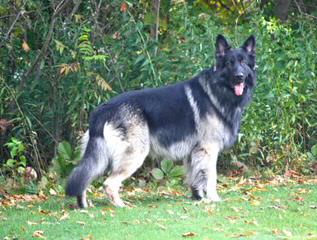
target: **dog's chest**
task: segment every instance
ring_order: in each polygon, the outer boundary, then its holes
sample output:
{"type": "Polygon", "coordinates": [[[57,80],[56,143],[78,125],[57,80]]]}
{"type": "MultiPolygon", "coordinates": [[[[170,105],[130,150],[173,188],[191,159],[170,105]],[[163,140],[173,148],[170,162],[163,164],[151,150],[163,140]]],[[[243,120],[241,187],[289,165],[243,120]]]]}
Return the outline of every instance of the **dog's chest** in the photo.
{"type": "Polygon", "coordinates": [[[204,143],[217,143],[221,150],[222,149],[223,149],[231,146],[233,143],[236,137],[236,135],[231,127],[226,124],[224,120],[216,115],[217,114],[210,114],[205,117],[205,118],[201,120],[199,126],[197,126],[197,134],[200,142],[204,143]]]}

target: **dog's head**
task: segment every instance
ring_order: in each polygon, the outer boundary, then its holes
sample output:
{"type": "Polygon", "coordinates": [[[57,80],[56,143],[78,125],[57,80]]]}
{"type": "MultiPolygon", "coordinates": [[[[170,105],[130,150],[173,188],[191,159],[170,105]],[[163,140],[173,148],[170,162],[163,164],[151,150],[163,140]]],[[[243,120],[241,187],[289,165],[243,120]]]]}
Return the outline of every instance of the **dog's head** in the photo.
{"type": "Polygon", "coordinates": [[[246,87],[251,88],[255,85],[255,37],[252,35],[248,38],[240,48],[232,49],[223,35],[218,35],[216,41],[216,70],[223,78],[225,86],[229,88],[233,91],[236,96],[243,96],[246,87]]]}

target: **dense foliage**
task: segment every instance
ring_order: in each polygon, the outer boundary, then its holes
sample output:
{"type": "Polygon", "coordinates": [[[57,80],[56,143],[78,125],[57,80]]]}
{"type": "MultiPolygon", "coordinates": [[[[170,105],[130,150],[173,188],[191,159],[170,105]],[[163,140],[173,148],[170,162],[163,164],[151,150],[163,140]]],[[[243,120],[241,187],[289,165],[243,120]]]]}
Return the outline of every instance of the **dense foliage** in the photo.
{"type": "MultiPolygon", "coordinates": [[[[316,16],[304,14],[294,16],[283,24],[270,15],[270,8],[261,10],[257,1],[253,1],[243,10],[232,16],[224,11],[217,13],[200,1],[162,1],[158,41],[154,40],[150,33],[154,20],[150,3],[142,0],[136,3],[119,1],[20,1],[16,0],[0,5],[1,48],[0,53],[0,162],[4,167],[9,159],[19,162],[20,156],[27,159],[27,165],[31,165],[38,170],[47,170],[52,158],[60,159],[58,144],[66,139],[75,148],[79,138],[86,129],[89,112],[98,104],[123,91],[148,87],[154,87],[190,78],[203,69],[212,66],[214,59],[214,41],[217,34],[221,33],[227,36],[235,46],[251,34],[255,34],[257,39],[257,88],[254,95],[254,100],[247,110],[243,122],[239,142],[233,149],[222,156],[222,163],[237,160],[256,167],[267,167],[264,173],[269,175],[274,172],[281,173],[289,169],[308,173],[316,158],[313,146],[317,143],[317,84],[316,77],[317,55],[316,16]],[[12,157],[8,144],[17,139],[23,143],[23,151],[12,157]]],[[[10,173],[7,168],[3,167],[2,173],[10,173]]],[[[68,152],[76,151],[67,146],[68,152]]]]}

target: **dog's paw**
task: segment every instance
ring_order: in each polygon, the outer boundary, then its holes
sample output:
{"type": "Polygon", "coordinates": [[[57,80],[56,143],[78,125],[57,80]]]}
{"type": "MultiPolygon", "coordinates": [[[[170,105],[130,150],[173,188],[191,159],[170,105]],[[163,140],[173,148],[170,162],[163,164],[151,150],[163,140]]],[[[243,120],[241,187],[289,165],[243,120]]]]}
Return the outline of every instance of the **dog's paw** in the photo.
{"type": "Polygon", "coordinates": [[[207,196],[207,199],[211,201],[212,202],[221,202],[222,200],[219,196],[218,194],[213,194],[209,196],[207,196]]]}
{"type": "Polygon", "coordinates": [[[203,198],[199,201],[194,202],[195,207],[196,206],[203,205],[214,205],[215,201],[212,200],[207,198],[203,198]]]}
{"type": "Polygon", "coordinates": [[[116,207],[122,208],[126,207],[126,204],[120,199],[114,199],[116,200],[112,200],[111,203],[116,207]]]}

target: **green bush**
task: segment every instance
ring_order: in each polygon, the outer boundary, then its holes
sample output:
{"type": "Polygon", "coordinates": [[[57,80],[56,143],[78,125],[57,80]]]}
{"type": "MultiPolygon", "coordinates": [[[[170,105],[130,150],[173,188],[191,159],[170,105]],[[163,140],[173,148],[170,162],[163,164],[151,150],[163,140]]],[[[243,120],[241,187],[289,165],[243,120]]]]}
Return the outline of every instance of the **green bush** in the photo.
{"type": "MultiPolygon", "coordinates": [[[[8,137],[14,136],[22,141],[35,167],[47,170],[50,160],[59,149],[58,143],[65,138],[73,147],[87,127],[89,113],[95,106],[124,91],[148,87],[154,87],[189,79],[203,69],[211,66],[214,62],[214,41],[217,34],[221,33],[227,36],[235,47],[242,43],[248,35],[253,34],[257,37],[257,87],[254,94],[254,100],[245,112],[238,143],[228,152],[222,155],[220,161],[221,167],[225,167],[227,161],[237,160],[255,167],[268,167],[276,173],[282,173],[289,168],[306,173],[311,160],[308,153],[317,141],[317,84],[316,77],[317,55],[316,23],[308,18],[300,16],[283,24],[263,14],[256,4],[252,5],[252,14],[245,15],[241,23],[238,18],[233,18],[230,26],[230,15],[225,16],[226,24],[214,13],[183,1],[175,1],[163,7],[167,9],[162,15],[159,39],[157,43],[150,36],[151,21],[149,6],[143,1],[137,4],[128,3],[127,11],[120,11],[121,1],[108,1],[100,10],[98,16],[92,16],[91,12],[97,7],[89,1],[83,1],[77,13],[71,18],[67,15],[72,9],[65,9],[56,19],[54,32],[45,57],[41,59],[37,68],[25,78],[26,73],[44,44],[52,14],[45,4],[37,1],[28,1],[24,7],[35,15],[24,15],[28,21],[18,21],[5,45],[0,50],[0,108],[1,118],[12,120],[13,126],[8,137]],[[43,14],[38,14],[36,9],[43,9],[43,14]]],[[[9,14],[13,10],[10,4],[4,4],[0,10],[9,14]]],[[[1,151],[2,159],[9,159],[7,151],[1,151]]],[[[1,26],[6,26],[8,30],[11,25],[1,21],[1,26]]],[[[6,37],[2,33],[1,40],[6,37]]]]}
{"type": "Polygon", "coordinates": [[[166,184],[171,186],[174,185],[178,185],[184,174],[184,170],[182,166],[175,165],[173,161],[169,160],[162,160],[160,164],[160,168],[153,168],[151,172],[151,173],[153,177],[156,181],[165,181],[166,184]]]}

